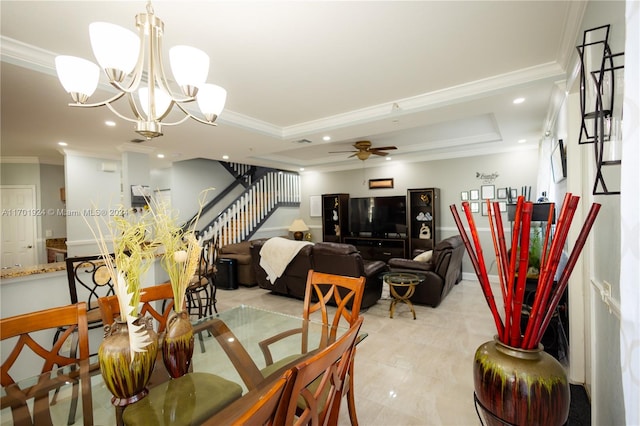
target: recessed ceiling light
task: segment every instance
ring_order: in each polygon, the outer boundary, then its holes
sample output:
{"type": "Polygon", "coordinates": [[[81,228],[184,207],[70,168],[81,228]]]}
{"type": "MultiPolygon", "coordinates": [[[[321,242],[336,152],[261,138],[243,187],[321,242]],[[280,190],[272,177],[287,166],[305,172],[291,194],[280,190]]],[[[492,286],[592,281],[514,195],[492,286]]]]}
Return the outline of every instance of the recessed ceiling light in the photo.
{"type": "Polygon", "coordinates": [[[325,141],[330,141],[331,139],[331,137],[327,135],[328,136],[324,136],[323,139],[325,141]]]}
{"type": "Polygon", "coordinates": [[[108,120],[106,122],[105,120],[105,125],[109,126],[110,127],[115,127],[116,125],[116,123],[114,121],[108,120]]]}
{"type": "Polygon", "coordinates": [[[222,158],[224,160],[228,160],[229,158],[229,156],[227,155],[223,155],[222,158]]]}
{"type": "Polygon", "coordinates": [[[521,144],[526,143],[526,139],[522,139],[518,140],[518,143],[521,144]]]}
{"type": "Polygon", "coordinates": [[[384,159],[387,161],[390,161],[391,159],[392,158],[388,156],[384,159]]]}
{"type": "Polygon", "coordinates": [[[299,167],[299,171],[304,171],[305,170],[302,166],[300,169],[299,167]]]}
{"type": "Polygon", "coordinates": [[[58,144],[60,146],[68,146],[68,144],[67,143],[63,141],[59,141],[58,144]]]}
{"type": "Polygon", "coordinates": [[[165,155],[160,153],[161,154],[157,154],[157,158],[161,158],[159,159],[165,158],[165,155]]]}
{"type": "Polygon", "coordinates": [[[514,105],[515,104],[520,104],[524,102],[526,98],[520,97],[513,100],[514,105]]]}

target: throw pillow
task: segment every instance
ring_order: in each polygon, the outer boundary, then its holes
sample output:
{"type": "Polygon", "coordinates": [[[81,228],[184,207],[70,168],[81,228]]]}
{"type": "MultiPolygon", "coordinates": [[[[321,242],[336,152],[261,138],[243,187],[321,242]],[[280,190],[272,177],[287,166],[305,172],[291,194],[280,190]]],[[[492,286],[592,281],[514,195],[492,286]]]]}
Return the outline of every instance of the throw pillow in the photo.
{"type": "Polygon", "coordinates": [[[422,262],[426,262],[424,263],[431,261],[433,253],[433,250],[429,250],[422,253],[421,253],[415,257],[414,258],[413,260],[422,262]]]}

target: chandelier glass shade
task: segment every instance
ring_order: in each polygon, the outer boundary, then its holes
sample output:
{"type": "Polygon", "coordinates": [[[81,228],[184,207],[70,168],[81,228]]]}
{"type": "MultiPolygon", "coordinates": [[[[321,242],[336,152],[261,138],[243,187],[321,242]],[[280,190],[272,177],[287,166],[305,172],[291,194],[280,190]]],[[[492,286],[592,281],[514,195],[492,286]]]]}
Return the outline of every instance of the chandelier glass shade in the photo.
{"type": "Polygon", "coordinates": [[[209,68],[209,56],[201,50],[190,46],[173,46],[169,52],[170,65],[175,83],[179,88],[180,95],[175,95],[165,74],[162,58],[162,42],[164,23],[154,15],[150,0],[146,6],[146,12],[136,15],[137,34],[125,28],[110,23],[96,22],[91,24],[89,30],[92,49],[99,66],[85,59],[69,56],[58,56],[55,61],[57,73],[61,83],[74,102],[68,105],[76,107],[95,107],[106,106],[115,114],[125,120],[136,123],[136,131],[147,139],[162,136],[162,125],[177,125],[191,118],[203,124],[214,125],[226,102],[226,90],[218,85],[206,84],[209,68]],[[96,91],[101,69],[105,72],[110,84],[118,91],[114,96],[101,102],[87,103],[88,99],[96,91]],[[112,104],[126,95],[132,113],[128,116],[118,111],[112,104]],[[175,122],[163,122],[175,105],[184,115],[175,122]],[[184,106],[194,100],[197,104],[202,117],[194,115],[184,106]]]}

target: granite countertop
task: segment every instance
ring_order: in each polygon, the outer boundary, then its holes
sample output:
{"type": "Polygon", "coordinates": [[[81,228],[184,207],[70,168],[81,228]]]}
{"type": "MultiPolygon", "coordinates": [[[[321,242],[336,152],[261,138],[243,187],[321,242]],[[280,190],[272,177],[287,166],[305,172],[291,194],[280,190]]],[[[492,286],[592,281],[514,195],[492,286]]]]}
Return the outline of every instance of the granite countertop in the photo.
{"type": "Polygon", "coordinates": [[[7,279],[27,276],[32,275],[45,273],[62,271],[66,270],[66,266],[65,262],[54,262],[56,263],[51,263],[28,266],[24,267],[20,267],[4,268],[0,270],[0,279],[7,279]]]}

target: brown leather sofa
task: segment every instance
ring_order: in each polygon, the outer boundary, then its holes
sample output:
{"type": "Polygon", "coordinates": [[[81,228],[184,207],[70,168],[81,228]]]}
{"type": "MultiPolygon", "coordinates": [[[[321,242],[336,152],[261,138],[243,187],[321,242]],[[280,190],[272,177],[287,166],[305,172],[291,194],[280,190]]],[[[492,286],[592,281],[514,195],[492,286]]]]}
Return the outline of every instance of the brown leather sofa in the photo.
{"type": "Polygon", "coordinates": [[[260,251],[266,239],[251,240],[251,250],[252,260],[258,285],[275,293],[294,297],[300,299],[304,299],[308,272],[311,269],[321,272],[355,277],[366,276],[365,290],[361,307],[366,308],[372,306],[380,299],[382,292],[382,282],[379,275],[387,269],[387,265],[381,261],[372,261],[364,260],[354,245],[328,242],[319,242],[302,248],[289,264],[282,275],[272,284],[267,278],[266,272],[260,265],[260,251]]]}
{"type": "Polygon", "coordinates": [[[414,295],[409,299],[414,303],[422,304],[437,307],[454,286],[462,280],[462,260],[465,253],[465,247],[459,234],[440,241],[434,248],[431,261],[423,262],[410,259],[393,258],[388,261],[388,265],[391,271],[398,272],[415,272],[426,275],[425,281],[416,287],[414,295]]]}
{"type": "Polygon", "coordinates": [[[217,259],[235,259],[237,271],[237,279],[238,283],[247,286],[255,286],[257,282],[252,262],[250,250],[251,245],[249,241],[231,244],[220,247],[218,250],[217,259]]]}

